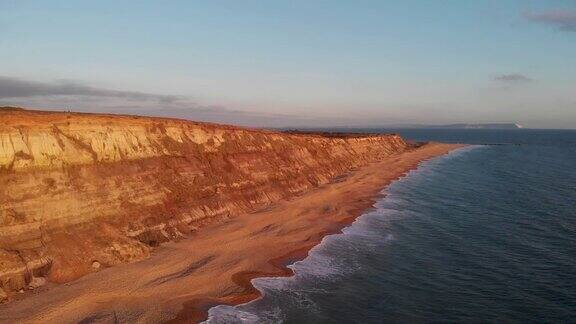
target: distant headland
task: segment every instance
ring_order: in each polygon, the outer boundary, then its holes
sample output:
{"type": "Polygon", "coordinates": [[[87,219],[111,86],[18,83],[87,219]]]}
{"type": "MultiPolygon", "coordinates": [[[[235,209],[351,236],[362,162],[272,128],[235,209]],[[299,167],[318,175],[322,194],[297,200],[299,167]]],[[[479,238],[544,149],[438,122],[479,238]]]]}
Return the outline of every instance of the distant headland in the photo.
{"type": "Polygon", "coordinates": [[[517,123],[460,123],[456,124],[442,125],[430,126],[426,126],[426,128],[437,128],[460,129],[521,129],[524,127],[517,123]]]}

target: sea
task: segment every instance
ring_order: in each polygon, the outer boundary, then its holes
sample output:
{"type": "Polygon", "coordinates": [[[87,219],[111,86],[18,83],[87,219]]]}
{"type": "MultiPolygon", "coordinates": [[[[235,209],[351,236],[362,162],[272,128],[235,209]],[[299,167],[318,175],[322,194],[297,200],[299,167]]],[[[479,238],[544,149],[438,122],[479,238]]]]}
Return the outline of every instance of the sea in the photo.
{"type": "Polygon", "coordinates": [[[312,249],[308,257],[289,266],[296,274],[291,277],[253,279],[254,286],[262,292],[263,297],[245,304],[234,306],[220,305],[210,309],[207,323],[576,323],[576,131],[562,130],[515,130],[395,129],[382,130],[401,134],[405,138],[415,141],[434,141],[472,144],[448,154],[425,162],[383,191],[384,197],[340,233],[325,237],[320,244],[312,249]]]}

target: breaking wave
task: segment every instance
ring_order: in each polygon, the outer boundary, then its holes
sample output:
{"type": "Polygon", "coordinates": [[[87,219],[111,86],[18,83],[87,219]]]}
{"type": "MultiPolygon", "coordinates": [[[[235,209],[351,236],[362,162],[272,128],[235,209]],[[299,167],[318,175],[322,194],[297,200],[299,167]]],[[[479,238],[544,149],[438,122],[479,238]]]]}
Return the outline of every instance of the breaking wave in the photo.
{"type": "Polygon", "coordinates": [[[404,197],[401,191],[417,186],[418,182],[427,181],[436,174],[435,169],[441,167],[442,161],[460,156],[471,150],[482,146],[471,146],[454,151],[442,157],[424,162],[416,169],[411,171],[404,177],[394,182],[382,192],[383,198],[374,204],[373,208],[357,218],[353,223],[343,229],[342,233],[330,235],[323,238],[320,244],[311,249],[307,257],[288,266],[295,274],[290,277],[273,277],[255,278],[250,282],[262,293],[262,297],[248,303],[234,306],[220,305],[210,309],[208,318],[204,323],[214,324],[227,323],[281,323],[286,321],[282,308],[288,304],[292,307],[303,309],[310,313],[320,314],[321,312],[315,302],[314,295],[330,293],[330,289],[325,289],[321,283],[335,283],[359,272],[365,265],[362,258],[353,258],[354,254],[369,255],[379,249],[384,249],[389,242],[395,239],[393,234],[388,229],[390,221],[406,216],[405,206],[411,202],[409,197],[404,197]]]}

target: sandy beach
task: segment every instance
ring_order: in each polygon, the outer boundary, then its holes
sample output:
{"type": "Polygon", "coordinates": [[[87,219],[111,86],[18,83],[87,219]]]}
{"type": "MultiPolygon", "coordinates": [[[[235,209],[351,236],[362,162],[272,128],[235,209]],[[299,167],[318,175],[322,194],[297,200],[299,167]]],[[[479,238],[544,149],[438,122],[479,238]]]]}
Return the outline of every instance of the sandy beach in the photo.
{"type": "Polygon", "coordinates": [[[352,172],[290,201],[283,201],[266,210],[238,216],[222,223],[208,225],[186,239],[165,244],[156,249],[150,258],[143,261],[114,267],[91,274],[70,283],[61,285],[49,284],[39,289],[23,293],[18,299],[0,306],[0,323],[26,322],[53,323],[88,322],[197,322],[205,319],[208,309],[213,305],[243,303],[258,297],[258,291],[251,286],[250,281],[254,277],[291,275],[285,265],[305,257],[310,248],[319,243],[324,236],[339,231],[370,207],[378,197],[383,188],[425,160],[445,154],[461,145],[431,143],[384,159],[352,172]]]}

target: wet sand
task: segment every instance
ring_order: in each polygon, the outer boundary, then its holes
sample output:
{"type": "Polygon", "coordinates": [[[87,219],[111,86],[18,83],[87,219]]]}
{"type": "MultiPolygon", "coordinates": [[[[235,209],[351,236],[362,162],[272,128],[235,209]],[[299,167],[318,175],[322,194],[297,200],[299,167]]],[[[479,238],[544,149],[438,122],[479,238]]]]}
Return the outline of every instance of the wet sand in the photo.
{"type": "Polygon", "coordinates": [[[0,306],[0,323],[24,322],[55,323],[83,322],[88,323],[130,322],[149,323],[165,322],[180,323],[197,322],[205,319],[209,307],[220,304],[239,304],[258,298],[259,292],[249,283],[252,278],[266,276],[288,276],[292,274],[286,265],[304,258],[312,247],[320,242],[325,235],[336,233],[373,205],[383,188],[425,160],[447,153],[461,145],[431,143],[369,165],[292,200],[280,202],[265,211],[237,216],[223,223],[208,225],[193,235],[179,242],[168,243],[158,248],[149,259],[137,263],[121,265],[91,274],[73,282],[61,285],[49,285],[33,292],[26,292],[22,298],[0,306]]]}

